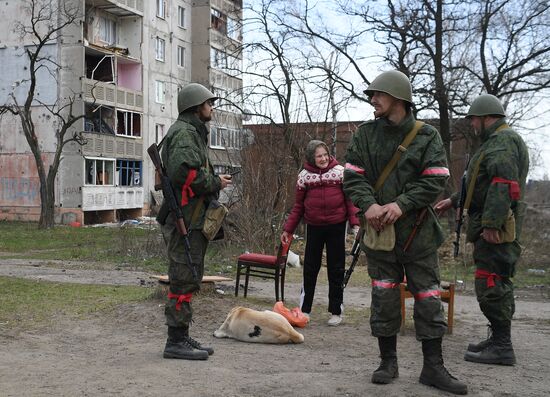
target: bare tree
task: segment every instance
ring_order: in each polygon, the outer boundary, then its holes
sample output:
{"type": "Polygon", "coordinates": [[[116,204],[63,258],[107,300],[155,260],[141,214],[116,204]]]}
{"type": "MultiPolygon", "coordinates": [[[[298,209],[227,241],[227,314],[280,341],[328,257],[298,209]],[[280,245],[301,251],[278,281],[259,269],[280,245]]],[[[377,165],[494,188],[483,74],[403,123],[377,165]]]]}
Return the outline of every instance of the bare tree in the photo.
{"type": "Polygon", "coordinates": [[[525,121],[526,117],[539,116],[534,114],[532,105],[538,102],[541,94],[550,88],[550,39],[550,2],[543,0],[518,1],[514,0],[477,0],[472,2],[472,12],[469,19],[470,23],[469,35],[465,45],[472,49],[469,59],[455,67],[467,71],[470,83],[467,87],[464,100],[467,104],[467,97],[472,91],[476,93],[485,92],[501,98],[512,119],[525,121]],[[516,102],[519,106],[509,106],[516,102]]]}
{"type": "Polygon", "coordinates": [[[27,77],[18,82],[27,91],[20,97],[14,90],[9,96],[11,100],[0,106],[0,114],[10,114],[19,118],[24,135],[32,153],[35,161],[40,182],[40,192],[41,208],[39,224],[39,228],[50,228],[54,226],[55,186],[55,180],[62,158],[63,148],[72,141],[81,145],[85,143],[80,134],[70,132],[74,124],[84,117],[81,110],[75,106],[78,96],[74,95],[64,98],[57,97],[53,104],[46,103],[41,100],[37,88],[42,71],[46,71],[55,81],[59,82],[62,65],[46,51],[46,46],[58,44],[65,29],[78,24],[80,17],[80,11],[72,2],[43,0],[25,0],[25,9],[28,13],[28,19],[22,19],[15,26],[15,32],[19,34],[24,43],[31,43],[25,46],[24,55],[28,58],[27,77]],[[55,140],[55,151],[49,165],[45,159],[43,149],[40,143],[40,132],[37,127],[36,120],[39,108],[44,109],[53,119],[54,131],[41,133],[51,134],[55,140]]]}

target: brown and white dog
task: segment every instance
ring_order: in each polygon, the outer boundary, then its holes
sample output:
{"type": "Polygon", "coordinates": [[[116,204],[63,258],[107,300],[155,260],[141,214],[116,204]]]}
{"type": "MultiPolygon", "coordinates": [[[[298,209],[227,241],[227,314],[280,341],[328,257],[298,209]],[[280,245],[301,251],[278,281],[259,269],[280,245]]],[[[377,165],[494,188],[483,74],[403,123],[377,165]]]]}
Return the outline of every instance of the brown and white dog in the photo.
{"type": "Polygon", "coordinates": [[[233,338],[244,342],[282,344],[291,343],[302,343],[304,340],[304,336],[296,331],[284,317],[278,313],[272,311],[266,310],[262,312],[239,306],[232,309],[219,329],[214,332],[214,336],[220,338],[233,338]]]}

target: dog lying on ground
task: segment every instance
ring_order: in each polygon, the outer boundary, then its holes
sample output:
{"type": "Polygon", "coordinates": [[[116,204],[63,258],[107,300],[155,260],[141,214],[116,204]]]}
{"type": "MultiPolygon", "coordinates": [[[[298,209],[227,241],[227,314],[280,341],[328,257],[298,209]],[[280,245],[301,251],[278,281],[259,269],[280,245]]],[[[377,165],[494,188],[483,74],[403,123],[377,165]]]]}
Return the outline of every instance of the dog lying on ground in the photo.
{"type": "Polygon", "coordinates": [[[266,310],[262,312],[239,306],[232,309],[219,329],[214,332],[214,336],[220,338],[233,338],[244,342],[281,344],[292,343],[302,343],[304,340],[304,336],[296,331],[283,316],[272,311],[266,310]]]}

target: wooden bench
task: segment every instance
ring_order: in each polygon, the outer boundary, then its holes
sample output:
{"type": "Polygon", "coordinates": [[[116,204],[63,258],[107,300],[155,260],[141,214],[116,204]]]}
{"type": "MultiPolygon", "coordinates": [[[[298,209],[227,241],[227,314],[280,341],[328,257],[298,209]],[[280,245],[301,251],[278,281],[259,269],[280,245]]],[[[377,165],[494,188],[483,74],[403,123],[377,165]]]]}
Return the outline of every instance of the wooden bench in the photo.
{"type": "MultiPolygon", "coordinates": [[[[454,315],[454,306],[455,284],[447,282],[441,282],[441,300],[448,304],[447,314],[448,320],[447,318],[448,327],[447,332],[452,335],[454,315]]],[[[403,336],[405,329],[405,319],[406,313],[405,300],[408,298],[413,298],[412,294],[408,289],[406,283],[400,283],[401,316],[401,333],[403,336]]]]}

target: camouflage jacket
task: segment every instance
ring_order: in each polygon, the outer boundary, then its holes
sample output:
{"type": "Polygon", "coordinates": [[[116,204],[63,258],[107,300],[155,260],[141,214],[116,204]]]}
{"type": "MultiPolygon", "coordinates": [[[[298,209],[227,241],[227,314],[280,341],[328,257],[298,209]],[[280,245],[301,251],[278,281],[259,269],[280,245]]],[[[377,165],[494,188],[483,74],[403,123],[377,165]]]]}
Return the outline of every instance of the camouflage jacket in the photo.
{"type": "MultiPolygon", "coordinates": [[[[178,203],[182,203],[182,191],[191,171],[189,190],[187,188],[188,203],[182,206],[185,223],[188,229],[202,229],[205,209],[209,201],[217,197],[222,184],[219,177],[215,175],[211,163],[207,166],[208,148],[207,144],[208,132],[205,124],[198,119],[193,113],[181,113],[176,121],[168,131],[161,150],[161,157],[175,192],[178,203]],[[190,225],[192,216],[201,196],[205,197],[202,207],[194,223],[190,225]]],[[[157,218],[162,225],[162,217],[166,218],[168,209],[164,202],[157,218]]]]}
{"type": "MultiPolygon", "coordinates": [[[[377,203],[381,205],[396,201],[403,213],[395,224],[396,242],[396,249],[401,251],[410,234],[420,210],[425,207],[429,208],[426,220],[419,229],[406,255],[417,258],[426,255],[441,245],[443,238],[442,231],[431,205],[443,191],[449,176],[446,160],[446,155],[440,135],[434,127],[426,124],[422,127],[378,192],[373,191],[378,178],[407,134],[411,131],[415,123],[414,117],[410,114],[398,125],[392,125],[384,118],[373,120],[360,125],[354,134],[346,155],[346,167],[344,175],[344,191],[351,199],[354,205],[360,209],[359,215],[363,215],[372,204],[377,203]]],[[[362,247],[370,254],[375,254],[369,250],[364,246],[362,247]]]]}
{"type": "MultiPolygon", "coordinates": [[[[529,164],[529,157],[527,148],[522,138],[513,129],[507,126],[504,118],[495,123],[485,130],[481,137],[483,143],[470,160],[466,180],[466,186],[470,186],[473,172],[480,157],[483,154],[474,188],[472,199],[468,213],[469,217],[467,232],[467,240],[473,242],[478,238],[483,228],[501,229],[506,220],[510,208],[513,210],[516,221],[516,239],[518,239],[525,210],[525,205],[522,201],[529,164]]],[[[451,198],[455,209],[458,204],[458,194],[455,193],[451,198]]]]}

